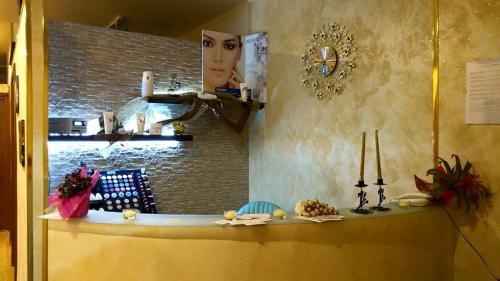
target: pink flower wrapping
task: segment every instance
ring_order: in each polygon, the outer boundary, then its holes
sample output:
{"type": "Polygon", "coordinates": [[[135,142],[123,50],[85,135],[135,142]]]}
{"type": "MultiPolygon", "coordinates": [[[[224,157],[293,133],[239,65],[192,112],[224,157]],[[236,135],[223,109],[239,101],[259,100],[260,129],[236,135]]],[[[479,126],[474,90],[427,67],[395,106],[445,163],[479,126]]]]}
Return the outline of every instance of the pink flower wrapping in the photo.
{"type": "MultiPolygon", "coordinates": [[[[56,191],[48,196],[48,205],[50,206],[57,205],[60,216],[65,220],[72,218],[82,217],[87,215],[89,208],[89,197],[92,189],[98,181],[99,177],[99,170],[97,170],[92,176],[90,184],[82,194],[74,195],[70,197],[66,198],[60,198],[60,192],[56,191]]],[[[82,167],[80,171],[80,178],[87,178],[87,171],[85,167],[82,167]]]]}

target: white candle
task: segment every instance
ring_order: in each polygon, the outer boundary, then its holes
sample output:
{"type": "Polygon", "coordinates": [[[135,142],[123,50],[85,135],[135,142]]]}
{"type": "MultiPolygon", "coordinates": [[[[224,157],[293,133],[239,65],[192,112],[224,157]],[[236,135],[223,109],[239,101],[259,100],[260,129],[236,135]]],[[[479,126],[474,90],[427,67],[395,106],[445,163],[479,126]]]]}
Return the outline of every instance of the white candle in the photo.
{"type": "Polygon", "coordinates": [[[112,112],[103,112],[104,125],[105,133],[106,134],[112,134],[113,126],[113,117],[114,113],[112,112]]]}
{"type": "Polygon", "coordinates": [[[137,114],[136,112],[137,129],[137,133],[139,134],[143,134],[144,130],[145,122],[145,113],[143,112],[138,112],[137,114]]]}

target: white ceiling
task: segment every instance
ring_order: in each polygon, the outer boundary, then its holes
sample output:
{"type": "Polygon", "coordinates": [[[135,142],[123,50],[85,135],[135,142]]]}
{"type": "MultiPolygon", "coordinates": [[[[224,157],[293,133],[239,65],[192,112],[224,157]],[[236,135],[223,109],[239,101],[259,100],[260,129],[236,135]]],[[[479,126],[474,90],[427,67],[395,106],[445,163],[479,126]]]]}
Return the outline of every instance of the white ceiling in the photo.
{"type": "Polygon", "coordinates": [[[104,27],[111,23],[116,16],[120,15],[125,17],[125,23],[129,31],[173,37],[179,36],[189,31],[199,25],[231,8],[248,0],[151,0],[145,1],[131,0],[47,0],[47,17],[50,19],[55,19],[84,24],[104,27]]]}

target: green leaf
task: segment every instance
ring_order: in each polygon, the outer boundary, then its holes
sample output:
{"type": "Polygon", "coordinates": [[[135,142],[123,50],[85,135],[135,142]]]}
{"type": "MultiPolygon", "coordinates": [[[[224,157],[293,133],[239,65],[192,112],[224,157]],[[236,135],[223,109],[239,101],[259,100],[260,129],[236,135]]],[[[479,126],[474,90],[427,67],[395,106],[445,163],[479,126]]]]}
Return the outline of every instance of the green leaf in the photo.
{"type": "Polygon", "coordinates": [[[453,172],[448,162],[442,158],[440,156],[439,158],[439,162],[443,164],[444,164],[445,168],[447,172],[447,174],[452,174],[453,172]]]}
{"type": "Polygon", "coordinates": [[[437,169],[436,169],[432,168],[434,169],[429,169],[426,174],[426,176],[433,175],[437,174],[437,169]]]}
{"type": "Polygon", "coordinates": [[[441,185],[437,187],[436,190],[438,190],[439,192],[443,192],[446,188],[447,190],[447,187],[443,185],[441,185]]]}
{"type": "Polygon", "coordinates": [[[467,174],[472,167],[472,164],[468,161],[466,161],[466,163],[463,169],[463,173],[464,175],[467,174]]]}
{"type": "Polygon", "coordinates": [[[452,154],[452,158],[455,158],[456,165],[455,163],[456,170],[458,175],[461,175],[462,173],[462,166],[461,161],[458,155],[454,154],[452,154]]]}

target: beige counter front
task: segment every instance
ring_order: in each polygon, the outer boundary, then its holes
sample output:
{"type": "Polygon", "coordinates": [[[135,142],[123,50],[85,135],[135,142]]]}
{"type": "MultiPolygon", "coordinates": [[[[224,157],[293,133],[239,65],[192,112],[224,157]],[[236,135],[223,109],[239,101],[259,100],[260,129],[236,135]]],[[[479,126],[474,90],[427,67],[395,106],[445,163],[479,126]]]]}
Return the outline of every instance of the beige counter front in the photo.
{"type": "Polygon", "coordinates": [[[285,221],[273,220],[270,225],[246,227],[228,227],[212,224],[219,216],[141,215],[135,222],[121,219],[120,214],[91,212],[87,218],[68,221],[60,221],[57,215],[47,215],[43,217],[48,219],[48,281],[113,280],[268,280],[399,280],[453,280],[453,251],[456,240],[456,232],[443,211],[436,207],[403,209],[393,206],[394,211],[381,215],[361,216],[343,212],[348,217],[343,221],[318,224],[289,219],[285,221]]]}

